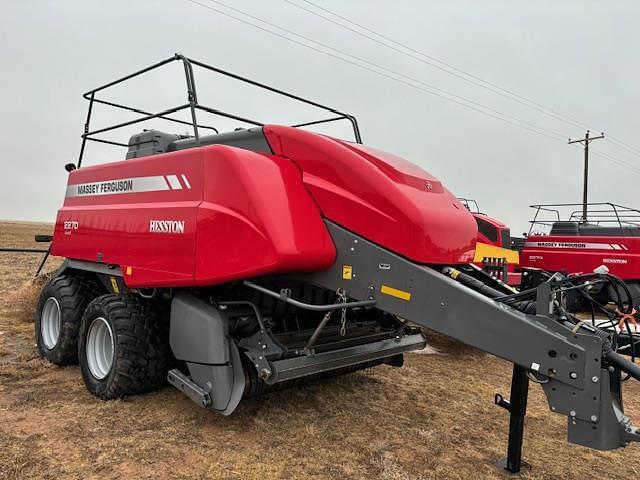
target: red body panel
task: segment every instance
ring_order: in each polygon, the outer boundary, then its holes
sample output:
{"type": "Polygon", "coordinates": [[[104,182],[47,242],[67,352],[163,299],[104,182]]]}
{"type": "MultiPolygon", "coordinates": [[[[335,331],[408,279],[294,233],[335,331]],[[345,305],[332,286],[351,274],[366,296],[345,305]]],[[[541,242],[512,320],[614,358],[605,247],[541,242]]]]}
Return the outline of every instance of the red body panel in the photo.
{"type": "Polygon", "coordinates": [[[485,222],[495,230],[496,232],[495,236],[490,236],[485,233],[479,227],[478,232],[478,242],[479,242],[504,248],[510,248],[510,245],[505,245],[503,242],[503,238],[502,231],[510,229],[507,225],[496,219],[488,216],[482,213],[475,213],[471,212],[472,216],[476,219],[477,222],[485,222]]]}
{"type": "Polygon", "coordinates": [[[315,270],[329,267],[335,259],[335,249],[315,203],[302,185],[300,172],[290,161],[221,145],[204,147],[79,169],[69,175],[69,190],[77,189],[78,184],[97,184],[98,194],[104,181],[123,178],[136,180],[157,177],[156,189],[147,192],[68,196],[58,214],[51,254],[77,259],[120,265],[127,284],[132,287],[201,285],[221,283],[231,280],[280,271],[315,270]],[[152,220],[184,222],[184,232],[149,232],[152,220]],[[167,177],[164,189],[159,181],[167,177]],[[175,188],[171,188],[172,175],[175,188]]]}
{"type": "Polygon", "coordinates": [[[221,149],[225,154],[225,162],[217,162],[210,160],[204,162],[204,201],[199,209],[198,220],[196,268],[196,284],[200,285],[216,283],[275,272],[292,271],[312,271],[326,268],[333,264],[336,254],[333,242],[321,217],[318,207],[304,187],[301,173],[290,160],[270,155],[265,155],[231,147],[215,146],[204,149],[215,149],[210,158],[216,159],[221,149]]]}
{"type": "Polygon", "coordinates": [[[302,169],[304,181],[326,217],[338,224],[372,241],[416,262],[441,264],[456,263],[467,263],[473,260],[477,230],[475,222],[465,207],[437,179],[418,167],[403,159],[371,148],[340,141],[289,127],[269,126],[264,128],[265,135],[275,153],[292,159],[302,169]]]}
{"type": "Polygon", "coordinates": [[[614,274],[626,280],[635,280],[640,279],[640,237],[608,236],[570,236],[548,235],[530,235],[526,241],[525,246],[520,255],[520,266],[525,267],[534,267],[554,272],[563,270],[569,273],[584,273],[591,272],[600,265],[604,265],[614,274]]]}
{"type": "Polygon", "coordinates": [[[52,255],[121,266],[126,284],[132,287],[191,286],[211,285],[270,273],[327,269],[335,260],[335,248],[326,228],[323,216],[401,255],[421,263],[467,263],[472,260],[477,232],[475,222],[466,209],[435,178],[404,160],[373,150],[292,128],[269,126],[263,129],[275,155],[267,155],[224,145],[213,145],[83,168],[70,173],[64,206],[58,212],[52,248],[52,255]]]}

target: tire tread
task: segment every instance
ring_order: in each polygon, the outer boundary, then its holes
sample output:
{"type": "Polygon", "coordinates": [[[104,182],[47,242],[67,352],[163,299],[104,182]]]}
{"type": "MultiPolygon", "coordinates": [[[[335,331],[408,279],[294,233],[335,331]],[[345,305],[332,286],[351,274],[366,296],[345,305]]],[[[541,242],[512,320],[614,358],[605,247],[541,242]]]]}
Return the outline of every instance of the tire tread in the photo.
{"type": "Polygon", "coordinates": [[[79,344],[82,374],[88,389],[102,399],[108,400],[151,391],[159,388],[165,384],[168,372],[174,362],[169,343],[169,324],[166,311],[158,302],[144,299],[128,294],[121,295],[107,294],[97,298],[88,305],[82,320],[81,336],[79,344]],[[113,370],[104,380],[98,381],[92,376],[86,364],[85,346],[87,332],[91,321],[99,315],[104,316],[112,325],[116,344],[113,370]]]}
{"type": "Polygon", "coordinates": [[[64,366],[78,363],[78,352],[77,347],[80,324],[83,313],[88,304],[99,294],[103,291],[97,279],[82,274],[65,274],[53,278],[45,285],[40,296],[36,313],[36,329],[37,347],[40,355],[57,365],[64,366]],[[60,337],[58,343],[53,349],[49,350],[45,347],[40,336],[40,316],[45,301],[52,296],[57,297],[62,313],[60,337]]]}

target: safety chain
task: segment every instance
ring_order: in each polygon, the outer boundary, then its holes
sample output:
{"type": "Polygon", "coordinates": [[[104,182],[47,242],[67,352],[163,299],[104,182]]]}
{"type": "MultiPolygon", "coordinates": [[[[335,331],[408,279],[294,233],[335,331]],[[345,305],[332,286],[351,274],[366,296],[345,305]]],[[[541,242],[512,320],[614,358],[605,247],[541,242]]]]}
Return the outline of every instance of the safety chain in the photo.
{"type": "MultiPolygon", "coordinates": [[[[340,336],[343,337],[347,334],[347,309],[342,307],[340,318],[340,336]]],[[[337,298],[336,303],[347,303],[347,294],[342,288],[338,288],[336,291],[337,298]]],[[[326,324],[331,317],[333,310],[329,310],[325,313],[321,323],[326,324]]]]}
{"type": "MultiPolygon", "coordinates": [[[[341,312],[341,321],[340,336],[344,337],[346,334],[346,313],[347,309],[342,307],[341,312]]],[[[336,292],[338,299],[338,303],[347,303],[347,298],[346,294],[344,290],[340,288],[336,292]]]]}
{"type": "MultiPolygon", "coordinates": [[[[341,308],[341,314],[340,325],[341,323],[340,331],[340,335],[344,337],[346,334],[346,314],[347,308],[341,308]]],[[[337,300],[336,303],[347,303],[347,299],[346,292],[342,288],[338,288],[336,291],[337,300]]],[[[326,324],[329,320],[334,310],[328,310],[325,314],[321,323],[326,324]]]]}

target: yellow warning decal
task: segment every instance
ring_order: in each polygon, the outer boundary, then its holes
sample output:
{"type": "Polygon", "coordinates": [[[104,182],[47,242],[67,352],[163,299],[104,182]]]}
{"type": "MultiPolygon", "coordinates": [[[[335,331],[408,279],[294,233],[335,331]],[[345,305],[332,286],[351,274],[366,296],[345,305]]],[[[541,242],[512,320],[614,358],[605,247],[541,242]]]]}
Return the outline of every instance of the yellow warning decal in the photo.
{"type": "Polygon", "coordinates": [[[343,265],[342,278],[346,280],[351,280],[352,278],[352,266],[350,265],[343,265]]]}
{"type": "Polygon", "coordinates": [[[120,293],[120,292],[116,278],[112,277],[110,277],[111,284],[112,286],[113,292],[117,294],[120,293]]]}
{"type": "Polygon", "coordinates": [[[451,278],[455,279],[459,276],[460,272],[460,271],[455,269],[451,269],[450,276],[451,278]]]}
{"type": "Polygon", "coordinates": [[[519,264],[519,254],[517,251],[483,243],[481,242],[477,242],[475,251],[474,262],[478,263],[483,261],[484,258],[505,258],[508,264],[519,264]]]}
{"type": "Polygon", "coordinates": [[[411,297],[411,293],[401,290],[385,285],[381,285],[381,290],[380,288],[381,293],[389,295],[403,300],[410,301],[411,297]]]}

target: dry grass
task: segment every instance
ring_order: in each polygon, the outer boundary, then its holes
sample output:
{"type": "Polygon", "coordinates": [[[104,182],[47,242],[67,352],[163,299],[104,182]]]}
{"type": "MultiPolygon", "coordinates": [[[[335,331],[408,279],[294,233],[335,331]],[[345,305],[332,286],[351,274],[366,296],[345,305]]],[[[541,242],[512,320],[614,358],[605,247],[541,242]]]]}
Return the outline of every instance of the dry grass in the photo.
{"type": "MultiPolygon", "coordinates": [[[[27,285],[22,293],[13,292],[32,276],[38,259],[31,256],[0,256],[0,286],[5,293],[0,303],[0,479],[9,478],[217,478],[346,479],[377,478],[381,480],[508,478],[492,466],[504,454],[508,414],[492,404],[496,391],[508,395],[510,364],[437,335],[431,339],[441,355],[408,355],[403,369],[384,367],[343,378],[329,380],[247,401],[230,417],[221,417],[200,408],[172,388],[123,400],[103,403],[86,392],[77,367],[58,368],[39,359],[34,349],[32,325],[23,319],[32,317],[35,286],[27,285]]],[[[534,386],[531,393],[524,454],[534,468],[521,476],[527,479],[637,478],[640,473],[639,446],[613,452],[597,452],[565,443],[565,418],[549,413],[542,390],[534,386]]],[[[0,244],[27,245],[31,234],[47,230],[41,226],[0,223],[0,244]]],[[[640,420],[640,384],[626,384],[626,411],[640,420]]]]}
{"type": "Polygon", "coordinates": [[[14,309],[15,317],[18,321],[32,323],[36,312],[37,302],[42,288],[51,276],[48,274],[42,274],[35,278],[31,278],[25,281],[19,286],[8,294],[6,299],[9,304],[14,309]]]}

